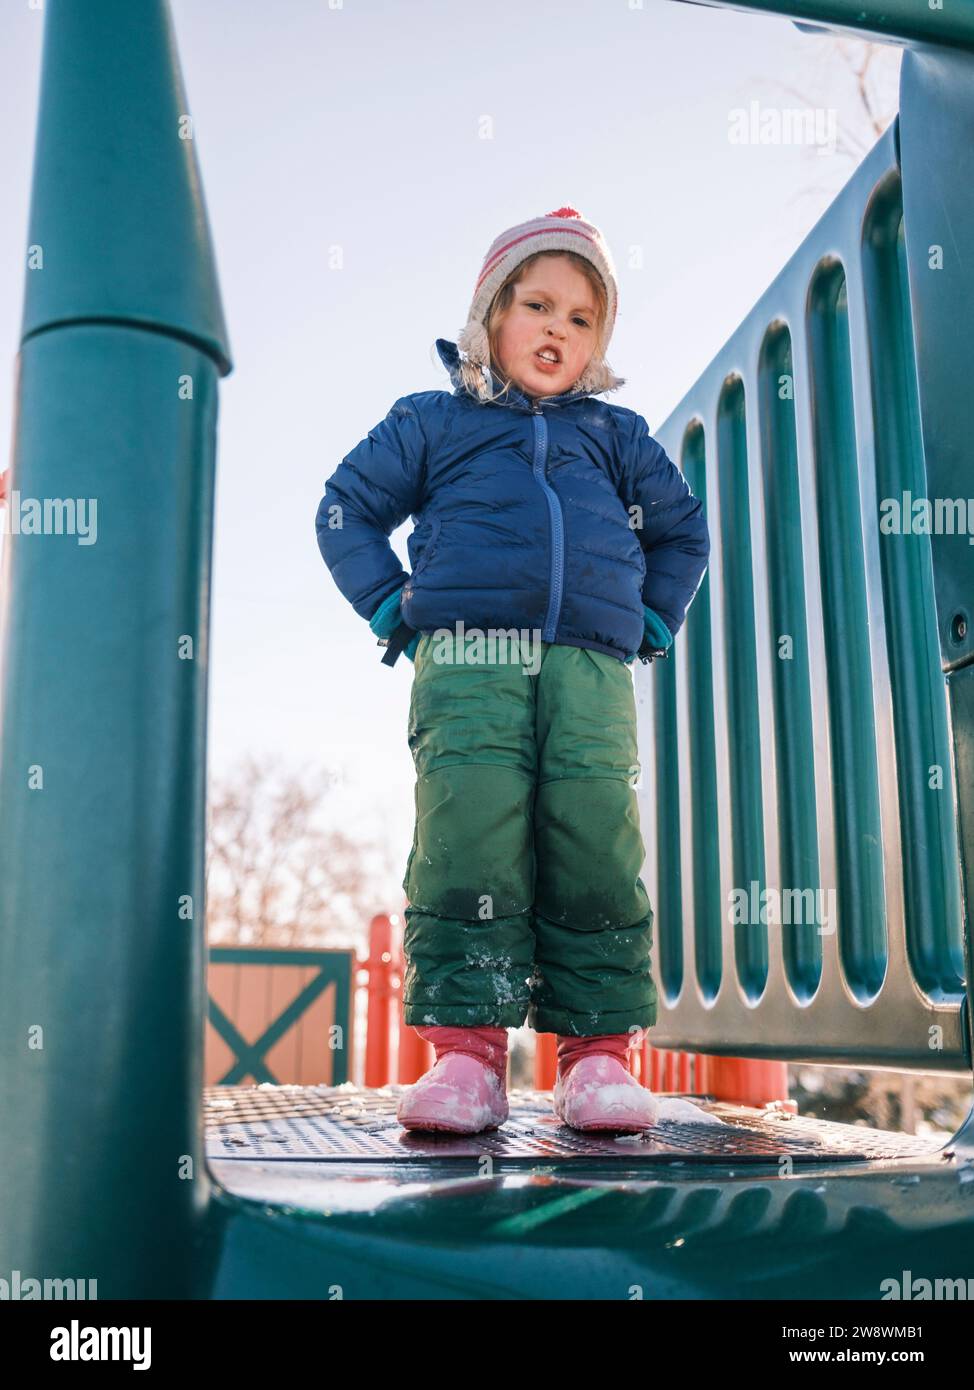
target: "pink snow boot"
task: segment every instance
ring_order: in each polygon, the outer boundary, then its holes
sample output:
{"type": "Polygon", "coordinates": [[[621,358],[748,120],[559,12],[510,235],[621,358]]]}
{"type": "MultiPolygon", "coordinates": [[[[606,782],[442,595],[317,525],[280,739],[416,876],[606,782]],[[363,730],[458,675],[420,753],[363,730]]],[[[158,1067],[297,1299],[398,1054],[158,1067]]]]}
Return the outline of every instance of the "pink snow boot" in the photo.
{"type": "Polygon", "coordinates": [[[436,1064],[402,1095],[397,1111],[397,1119],[405,1129],[470,1134],[497,1127],[509,1117],[509,1107],[506,1092],[507,1055],[507,1029],[493,1027],[471,1028],[429,1026],[415,1029],[419,1035],[434,1045],[436,1064]]]}
{"type": "Polygon", "coordinates": [[[585,1037],[558,1037],[558,1072],[553,1093],[553,1106],[556,1114],[567,1125],[585,1132],[610,1130],[620,1132],[638,1132],[654,1127],[659,1114],[659,1102],[649,1089],[640,1084],[628,1069],[628,1051],[633,1039],[627,1034],[585,1037]]]}

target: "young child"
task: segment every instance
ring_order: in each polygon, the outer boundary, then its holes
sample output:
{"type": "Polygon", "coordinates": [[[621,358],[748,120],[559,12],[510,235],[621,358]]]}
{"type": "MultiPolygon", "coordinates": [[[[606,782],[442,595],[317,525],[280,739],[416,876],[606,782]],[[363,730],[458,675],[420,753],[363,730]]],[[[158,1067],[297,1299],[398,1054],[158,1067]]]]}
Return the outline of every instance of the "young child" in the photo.
{"type": "Polygon", "coordinates": [[[436,341],[454,389],[402,396],[330,477],[315,520],[319,547],[338,588],[387,646],[386,664],[403,650],[415,661],[408,735],[417,775],[415,832],[406,872],[404,1020],[435,1046],[436,1063],[401,1099],[397,1117],[404,1127],[474,1134],[506,1120],[507,1029],[524,1025],[558,1036],[554,1112],[575,1129],[639,1132],[655,1124],[659,1102],[629,1071],[627,1055],[656,1021],[657,998],[649,967],[653,914],[640,873],[645,856],[634,785],[639,772],[632,662],[666,655],[705,573],[711,543],[701,504],[636,412],[595,398],[624,384],[605,360],[616,317],[617,283],[609,250],[599,230],[568,206],[502,232],[487,252],[459,342],[436,341]],[[407,577],[387,538],[410,515],[414,518],[407,577]],[[498,658],[498,631],[514,655],[498,658]]]}

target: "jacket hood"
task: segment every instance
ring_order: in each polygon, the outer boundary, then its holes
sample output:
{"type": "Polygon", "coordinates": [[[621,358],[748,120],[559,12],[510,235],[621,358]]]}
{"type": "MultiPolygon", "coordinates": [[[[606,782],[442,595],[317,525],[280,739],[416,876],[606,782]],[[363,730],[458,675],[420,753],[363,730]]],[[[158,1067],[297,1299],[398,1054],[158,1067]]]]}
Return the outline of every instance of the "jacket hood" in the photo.
{"type": "MultiPolygon", "coordinates": [[[[468,395],[475,399],[479,399],[466,383],[461,372],[461,359],[458,344],[440,337],[435,343],[439,357],[448,370],[455,395],[468,395]]],[[[597,394],[589,389],[577,389],[555,395],[535,398],[546,406],[559,406],[597,394]]],[[[533,409],[531,399],[513,383],[503,397],[490,403],[529,410],[533,409]]],[[[490,373],[495,393],[502,390],[505,382],[490,368],[490,373]]]]}

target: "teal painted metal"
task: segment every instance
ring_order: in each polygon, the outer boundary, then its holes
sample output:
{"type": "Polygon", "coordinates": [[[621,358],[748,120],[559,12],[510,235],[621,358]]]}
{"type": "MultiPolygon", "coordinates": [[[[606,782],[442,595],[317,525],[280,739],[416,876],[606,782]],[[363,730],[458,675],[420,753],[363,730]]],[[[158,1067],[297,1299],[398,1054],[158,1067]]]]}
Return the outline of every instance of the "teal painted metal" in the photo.
{"type": "MultiPolygon", "coordinates": [[[[783,784],[792,790],[779,804],[780,872],[783,883],[807,883],[815,893],[821,888],[817,830],[817,805],[813,763],[804,754],[814,741],[809,654],[804,619],[805,603],[797,431],[793,391],[782,392],[779,382],[795,380],[789,328],[782,322],[768,331],[757,366],[761,455],[775,461],[763,474],[765,515],[776,522],[766,526],[771,631],[795,634],[791,660],[772,662],[774,707],[781,712],[775,727],[775,757],[783,784]]],[[[789,982],[797,1000],[807,1004],[820,984],[823,963],[820,937],[787,924],[781,926],[783,955],[789,982]]]]}
{"type": "MultiPolygon", "coordinates": [[[[722,387],[717,406],[718,473],[722,554],[726,556],[724,571],[726,621],[723,626],[728,712],[726,733],[730,767],[731,814],[734,831],[731,848],[734,884],[764,886],[766,879],[763,835],[761,745],[758,718],[758,682],[755,649],[755,615],[753,597],[753,560],[749,520],[750,505],[744,393],[740,378],[732,377],[722,387]]],[[[754,1003],[766,987],[768,975],[767,931],[759,921],[746,926],[734,938],[736,974],[747,1000],[754,1003]]]]}
{"type": "MultiPolygon", "coordinates": [[[[695,678],[688,692],[686,742],[689,755],[693,925],[692,930],[696,975],[704,1000],[714,1000],[720,987],[722,953],[717,783],[712,654],[709,639],[711,628],[711,596],[708,570],[692,604],[699,619],[685,637],[695,678]]],[[[682,896],[675,898],[681,909],[677,914],[665,913],[659,927],[671,949],[661,951],[660,962],[668,991],[678,993],[682,977],[682,919],[682,896]]],[[[708,486],[703,428],[691,426],[685,434],[682,466],[695,496],[706,499],[708,486]]],[[[668,798],[658,806],[657,817],[668,827],[670,844],[659,848],[660,879],[664,878],[664,866],[680,863],[680,801],[668,798]]],[[[664,740],[671,762],[671,787],[679,784],[679,765],[676,756],[676,737],[664,740]]],[[[660,682],[659,694],[674,710],[672,718],[675,727],[675,686],[672,681],[660,682]]]]}
{"type": "Polygon", "coordinates": [[[969,1070],[974,784],[961,771],[972,737],[974,551],[964,524],[945,534],[886,534],[891,498],[951,499],[968,488],[974,401],[966,377],[974,346],[974,271],[963,249],[974,242],[974,54],[925,50],[903,55],[901,113],[787,265],[657,434],[704,501],[714,542],[711,564],[674,661],[636,673],[642,729],[644,819],[658,829],[645,874],[658,899],[660,1014],[656,1045],[727,1055],[802,1059],[936,1070],[969,1070]],[[805,921],[786,920],[788,889],[805,893],[805,921]],[[833,923],[806,912],[833,893],[833,923]],[[742,924],[729,920],[734,891],[745,896],[742,924]]]}
{"type": "Polygon", "coordinates": [[[943,47],[974,47],[974,7],[966,0],[944,0],[938,9],[926,0],[682,0],[683,3],[747,13],[775,15],[792,18],[802,30],[813,33],[828,32],[853,35],[888,42],[937,45],[943,47]]]}
{"type": "Polygon", "coordinates": [[[334,989],[334,1022],[340,1030],[340,1046],[333,1049],[334,1060],[331,1084],[340,1085],[350,1079],[354,1008],[353,1003],[355,951],[327,950],[279,950],[255,948],[211,947],[209,953],[210,964],[278,965],[314,967],[318,972],[256,1040],[248,1043],[212,997],[208,999],[208,1019],[235,1056],[234,1062],[217,1084],[236,1086],[250,1076],[259,1084],[281,1084],[266,1062],[266,1055],[286,1033],[329,987],[334,989]]]}
{"type": "Polygon", "coordinates": [[[642,1301],[733,1299],[805,1300],[881,1299],[889,1279],[968,1279],[971,1274],[971,1204],[954,1162],[884,1164],[853,1172],[828,1165],[793,1177],[776,1167],[727,1172],[727,1164],[646,1173],[622,1157],[600,1165],[578,1160],[515,1172],[497,1162],[488,1177],[473,1162],[409,1168],[408,1181],[389,1164],[365,1173],[321,1175],[323,1210],[309,1210],[315,1184],[307,1177],[287,1182],[264,1171],[251,1180],[252,1191],[267,1183],[267,1200],[246,1200],[221,1190],[214,1205],[221,1224],[222,1255],[212,1297],[371,1300],[428,1299],[642,1301]]]}
{"type": "Polygon", "coordinates": [[[205,736],[210,576],[218,377],[230,364],[193,142],[179,139],[178,116],[188,111],[164,0],[48,0],[29,242],[44,264],[27,272],[11,487],[23,499],[78,498],[96,506],[90,544],[73,534],[10,534],[4,551],[6,616],[0,739],[0,881],[3,885],[0,990],[0,1268],[97,1279],[99,1297],[186,1296],[199,1288],[203,1269],[196,1248],[210,1195],[200,1125],[205,964],[204,923],[205,736]]]}
{"type": "Polygon", "coordinates": [[[43,109],[37,127],[28,243],[43,252],[43,269],[28,274],[21,342],[43,331],[72,322],[110,322],[149,329],[186,340],[215,361],[222,376],[231,370],[230,354],[199,171],[191,115],[181,79],[172,20],[165,0],[142,0],[126,7],[113,0],[48,0],[42,71],[43,109]]]}

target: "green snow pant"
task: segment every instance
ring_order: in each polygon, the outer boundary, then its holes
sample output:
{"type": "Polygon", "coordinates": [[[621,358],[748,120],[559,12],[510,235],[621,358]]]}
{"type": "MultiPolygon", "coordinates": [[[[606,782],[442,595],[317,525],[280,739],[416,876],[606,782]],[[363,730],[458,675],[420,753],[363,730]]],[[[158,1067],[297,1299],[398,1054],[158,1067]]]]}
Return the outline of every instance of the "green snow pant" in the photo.
{"type": "Polygon", "coordinates": [[[656,1022],[657,994],[649,969],[653,913],[640,873],[645,855],[634,788],[639,772],[634,689],[631,670],[616,657],[585,648],[526,641],[513,634],[496,644],[494,662],[477,655],[471,633],[423,633],[417,647],[409,716],[409,742],[416,770],[414,839],[402,885],[406,893],[404,1020],[407,1025],[522,1027],[564,1035],[593,1036],[650,1027],[656,1022]]]}

